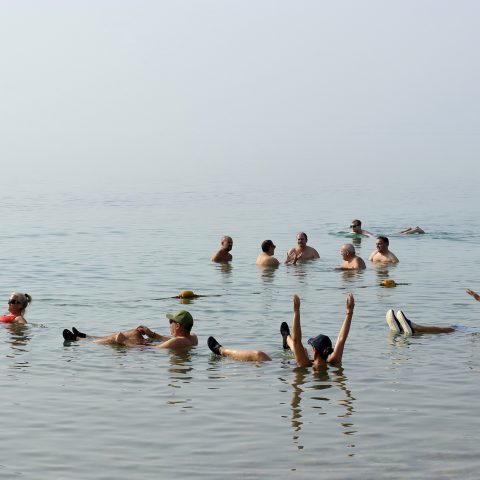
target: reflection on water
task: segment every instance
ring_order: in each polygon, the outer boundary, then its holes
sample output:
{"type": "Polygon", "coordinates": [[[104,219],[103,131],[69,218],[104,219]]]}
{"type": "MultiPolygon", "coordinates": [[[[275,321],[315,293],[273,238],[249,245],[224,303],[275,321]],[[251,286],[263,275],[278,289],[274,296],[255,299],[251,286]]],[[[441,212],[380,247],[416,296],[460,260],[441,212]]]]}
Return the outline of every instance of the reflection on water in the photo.
{"type": "MultiPolygon", "coordinates": [[[[329,406],[333,404],[339,405],[343,407],[343,411],[336,417],[341,419],[340,424],[342,428],[342,434],[350,436],[356,433],[353,422],[347,420],[354,414],[354,408],[353,403],[355,399],[347,385],[347,379],[341,366],[333,370],[325,369],[312,371],[311,369],[303,368],[295,368],[293,372],[291,405],[291,424],[293,431],[292,440],[299,450],[303,449],[305,446],[301,440],[301,433],[307,414],[304,407],[302,410],[302,396],[306,391],[310,394],[306,402],[314,401],[310,408],[317,410],[321,410],[321,412],[316,412],[317,415],[328,415],[330,410],[329,406]],[[344,394],[342,398],[335,398],[338,393],[338,388],[339,386],[339,390],[344,394]],[[330,391],[333,387],[336,391],[330,391]]],[[[349,443],[348,448],[356,446],[349,443]]]]}
{"type": "Polygon", "coordinates": [[[30,327],[26,324],[18,324],[13,323],[5,325],[5,330],[9,332],[10,337],[8,341],[12,350],[13,351],[5,356],[17,359],[14,363],[8,366],[11,368],[21,369],[30,367],[30,363],[27,361],[20,361],[16,358],[29,350],[26,347],[31,338],[30,327]]]}
{"type": "Polygon", "coordinates": [[[275,275],[276,270],[277,271],[278,267],[257,267],[260,269],[261,273],[261,277],[263,281],[267,284],[272,283],[274,279],[275,275]]]}
{"type": "Polygon", "coordinates": [[[342,279],[345,283],[349,283],[354,281],[360,277],[362,275],[363,271],[359,270],[341,270],[341,275],[342,279]]]}
{"type": "MultiPolygon", "coordinates": [[[[170,381],[167,386],[174,389],[181,389],[184,384],[189,384],[192,378],[193,367],[191,349],[185,349],[187,350],[172,351],[174,350],[168,352],[169,356],[169,365],[168,369],[170,381]]],[[[166,402],[169,405],[178,405],[184,408],[192,408],[191,404],[192,400],[191,398],[176,398],[170,399],[166,402]]]]}
{"type": "Polygon", "coordinates": [[[223,262],[221,263],[217,263],[216,265],[218,270],[223,274],[228,277],[230,277],[232,273],[233,269],[233,266],[231,262],[223,262]]]}

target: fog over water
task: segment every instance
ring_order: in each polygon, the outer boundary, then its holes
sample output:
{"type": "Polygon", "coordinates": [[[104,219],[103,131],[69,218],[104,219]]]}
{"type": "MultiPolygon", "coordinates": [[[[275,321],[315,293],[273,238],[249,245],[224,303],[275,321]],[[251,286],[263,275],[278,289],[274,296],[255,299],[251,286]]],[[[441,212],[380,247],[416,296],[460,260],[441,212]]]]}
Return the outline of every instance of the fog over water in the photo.
{"type": "Polygon", "coordinates": [[[472,1],[339,2],[311,1],[294,2],[273,0],[235,2],[229,1],[175,1],[21,1],[0,3],[0,38],[2,46],[0,149],[1,163],[19,168],[22,183],[69,188],[97,188],[109,184],[130,188],[176,182],[197,186],[212,180],[236,186],[270,182],[297,185],[338,182],[371,185],[387,181],[421,185],[448,181],[461,185],[479,176],[479,63],[476,47],[480,40],[478,21],[480,5],[472,1]]]}

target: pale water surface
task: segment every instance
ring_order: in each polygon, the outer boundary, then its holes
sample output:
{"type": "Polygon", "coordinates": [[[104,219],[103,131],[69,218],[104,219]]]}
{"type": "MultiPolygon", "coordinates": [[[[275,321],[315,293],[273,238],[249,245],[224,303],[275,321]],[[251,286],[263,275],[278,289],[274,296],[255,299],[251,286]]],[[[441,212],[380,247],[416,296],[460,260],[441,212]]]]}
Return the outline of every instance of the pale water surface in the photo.
{"type": "MultiPolygon", "coordinates": [[[[17,289],[31,294],[34,300],[26,315],[30,323],[24,328],[0,327],[0,406],[3,412],[0,478],[68,479],[245,478],[477,478],[479,469],[480,411],[480,304],[464,293],[467,287],[480,290],[477,262],[479,244],[478,195],[474,190],[441,186],[365,189],[358,187],[291,189],[272,186],[262,190],[213,185],[206,187],[61,192],[41,187],[0,195],[3,230],[0,250],[2,297],[17,289]],[[335,338],[343,318],[345,293],[353,291],[357,305],[342,367],[320,372],[295,368],[291,354],[282,350],[279,323],[292,320],[292,293],[301,296],[304,338],[323,332],[335,338]],[[144,324],[160,332],[169,333],[165,312],[187,307],[193,315],[200,346],[187,352],[170,352],[148,348],[112,348],[84,342],[64,346],[61,331],[74,326],[89,333],[101,335],[144,324]],[[367,230],[388,235],[401,264],[390,268],[369,268],[356,276],[335,271],[352,217],[361,217],[367,230]],[[280,258],[294,243],[297,230],[305,230],[322,260],[265,273],[253,265],[263,239],[273,238],[280,258]],[[457,324],[462,328],[453,334],[405,337],[388,333],[384,315],[388,308],[403,309],[416,323],[457,324]],[[212,355],[205,344],[209,334],[228,346],[264,349],[274,361],[262,364],[239,363],[212,355]],[[208,260],[225,232],[234,237],[233,262],[231,266],[214,265],[208,260]],[[206,295],[183,307],[173,296],[184,288],[206,295]],[[399,228],[419,224],[429,233],[423,236],[399,236],[399,228]],[[378,285],[386,277],[405,284],[389,290],[378,285]]],[[[365,238],[356,246],[366,260],[374,247],[374,239],[365,238]]]]}

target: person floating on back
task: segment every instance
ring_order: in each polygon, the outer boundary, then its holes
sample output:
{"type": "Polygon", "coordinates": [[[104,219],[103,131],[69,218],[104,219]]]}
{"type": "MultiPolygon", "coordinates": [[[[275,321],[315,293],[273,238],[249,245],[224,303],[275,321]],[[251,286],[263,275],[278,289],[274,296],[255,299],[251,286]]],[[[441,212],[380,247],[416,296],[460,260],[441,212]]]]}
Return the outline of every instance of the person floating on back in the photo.
{"type": "Polygon", "coordinates": [[[119,345],[131,347],[147,344],[147,339],[163,342],[154,348],[186,348],[198,345],[198,339],[196,334],[191,331],[193,324],[193,316],[187,311],[181,310],[171,314],[167,314],[170,324],[170,332],[171,336],[165,336],[154,332],[145,326],[141,325],[134,329],[102,337],[96,337],[88,335],[79,331],[74,327],[71,331],[66,329],[62,331],[64,340],[68,342],[75,341],[86,338],[90,339],[97,343],[105,345],[119,345]]]}
{"type": "Polygon", "coordinates": [[[227,262],[231,261],[233,257],[230,253],[233,247],[233,239],[228,236],[224,236],[221,240],[221,248],[212,256],[211,260],[218,263],[227,262]]]}
{"type": "Polygon", "coordinates": [[[418,333],[450,333],[455,331],[455,327],[451,326],[429,326],[417,324],[407,318],[402,310],[397,311],[396,316],[392,308],[386,312],[386,320],[390,330],[396,333],[403,333],[407,335],[412,335],[418,333]]]}
{"type": "Polygon", "coordinates": [[[27,322],[24,316],[25,311],[27,307],[32,301],[32,297],[28,293],[13,292],[10,296],[8,303],[8,308],[9,314],[0,316],[0,323],[7,323],[26,324],[27,322]]]}
{"type": "Polygon", "coordinates": [[[295,294],[293,298],[294,312],[291,335],[288,325],[284,322],[281,325],[280,329],[283,339],[283,345],[284,349],[289,349],[293,351],[298,366],[319,368],[324,367],[328,364],[337,364],[341,362],[343,356],[344,348],[350,329],[355,303],[353,294],[349,293],[346,299],[346,315],[339,332],[335,346],[334,348],[329,337],[321,334],[309,339],[308,342],[312,347],[313,355],[313,360],[310,360],[308,353],[302,342],[302,334],[300,318],[300,298],[295,294]]]}

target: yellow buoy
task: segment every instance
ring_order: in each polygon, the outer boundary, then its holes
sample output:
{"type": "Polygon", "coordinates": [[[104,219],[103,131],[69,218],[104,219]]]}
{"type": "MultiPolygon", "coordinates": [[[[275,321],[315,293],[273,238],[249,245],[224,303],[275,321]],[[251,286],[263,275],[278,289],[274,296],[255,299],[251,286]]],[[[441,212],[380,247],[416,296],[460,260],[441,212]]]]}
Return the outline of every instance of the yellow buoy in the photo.
{"type": "Polygon", "coordinates": [[[194,292],[189,290],[184,290],[180,292],[179,297],[179,298],[186,299],[190,298],[194,298],[195,296],[194,292]]]}
{"type": "Polygon", "coordinates": [[[397,283],[393,280],[391,279],[387,279],[382,281],[381,285],[387,288],[392,288],[397,286],[397,283]]]}

